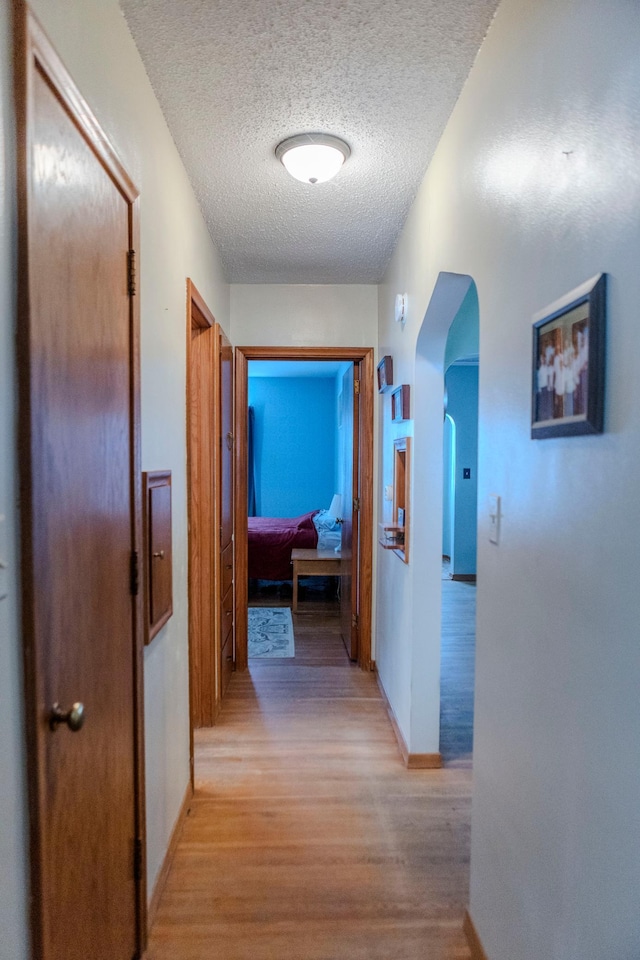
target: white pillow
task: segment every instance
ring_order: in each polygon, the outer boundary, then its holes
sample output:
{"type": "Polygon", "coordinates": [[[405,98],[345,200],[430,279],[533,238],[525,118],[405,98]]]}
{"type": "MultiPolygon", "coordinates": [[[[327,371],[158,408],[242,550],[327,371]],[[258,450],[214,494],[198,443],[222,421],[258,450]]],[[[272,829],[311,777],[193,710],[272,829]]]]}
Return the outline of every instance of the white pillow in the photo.
{"type": "Polygon", "coordinates": [[[334,517],[330,516],[327,510],[321,510],[312,518],[318,534],[318,540],[317,549],[324,550],[339,550],[341,545],[341,526],[334,517]]]}

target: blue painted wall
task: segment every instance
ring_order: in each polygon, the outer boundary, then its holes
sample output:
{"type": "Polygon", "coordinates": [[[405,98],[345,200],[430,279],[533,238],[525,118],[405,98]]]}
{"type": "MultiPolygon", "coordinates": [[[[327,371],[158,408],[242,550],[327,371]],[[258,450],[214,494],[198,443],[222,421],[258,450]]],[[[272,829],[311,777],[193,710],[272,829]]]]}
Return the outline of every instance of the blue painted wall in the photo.
{"type": "Polygon", "coordinates": [[[344,427],[341,421],[341,411],[343,384],[343,378],[345,373],[352,364],[345,362],[340,367],[334,379],[334,385],[337,421],[335,454],[336,460],[336,465],[334,483],[334,492],[337,493],[341,492],[344,472],[344,465],[343,461],[345,456],[352,457],[352,437],[345,437],[344,432],[344,427]]]}
{"type": "Polygon", "coordinates": [[[250,377],[248,385],[249,403],[255,410],[255,433],[254,437],[257,516],[287,517],[296,516],[313,509],[328,508],[335,490],[337,427],[335,378],[250,377]]]}
{"type": "Polygon", "coordinates": [[[447,413],[455,423],[455,445],[453,487],[453,530],[450,538],[451,573],[456,574],[476,574],[477,522],[478,375],[478,365],[454,365],[449,368],[445,376],[445,381],[448,397],[447,413]],[[464,479],[463,471],[467,467],[471,472],[470,479],[464,479]]]}
{"type": "Polygon", "coordinates": [[[445,351],[444,369],[447,370],[452,363],[461,359],[477,358],[479,354],[479,309],[476,285],[472,283],[466,296],[449,330],[445,351]]]}
{"type": "Polygon", "coordinates": [[[444,435],[443,458],[444,473],[443,478],[443,536],[442,555],[451,558],[453,553],[454,508],[455,480],[456,467],[455,460],[455,424],[450,415],[446,415],[444,423],[444,435]]]}

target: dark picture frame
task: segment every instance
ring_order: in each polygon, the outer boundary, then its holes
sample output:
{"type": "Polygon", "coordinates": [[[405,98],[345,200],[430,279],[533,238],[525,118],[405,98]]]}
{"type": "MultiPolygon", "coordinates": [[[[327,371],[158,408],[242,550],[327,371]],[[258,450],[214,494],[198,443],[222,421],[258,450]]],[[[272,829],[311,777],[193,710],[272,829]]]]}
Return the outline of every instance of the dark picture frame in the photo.
{"type": "Polygon", "coordinates": [[[393,363],[392,356],[387,355],[382,358],[377,366],[377,376],[378,392],[382,393],[389,389],[393,384],[393,363]]]}
{"type": "Polygon", "coordinates": [[[399,422],[409,419],[410,407],[410,385],[403,384],[393,391],[391,396],[392,416],[392,421],[399,422]]]}
{"type": "Polygon", "coordinates": [[[604,421],[605,353],[606,331],[606,273],[595,276],[550,305],[534,316],[532,355],[532,390],[531,439],[538,439],[602,433],[604,421]]]}

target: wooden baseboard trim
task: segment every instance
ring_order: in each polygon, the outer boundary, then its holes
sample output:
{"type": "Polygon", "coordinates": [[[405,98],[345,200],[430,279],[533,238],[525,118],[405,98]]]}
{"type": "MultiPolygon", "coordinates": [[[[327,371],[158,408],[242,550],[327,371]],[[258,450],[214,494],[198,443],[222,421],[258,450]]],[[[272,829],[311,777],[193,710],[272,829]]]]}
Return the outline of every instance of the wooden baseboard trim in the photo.
{"type": "Polygon", "coordinates": [[[187,786],[180,810],[177,816],[161,868],[157,876],[147,912],[147,930],[150,931],[154,921],[160,901],[175,854],[185,820],[189,812],[193,797],[191,782],[187,786]]]}
{"type": "Polygon", "coordinates": [[[471,954],[472,960],[489,960],[485,951],[470,914],[468,910],[465,910],[463,925],[463,929],[471,954]]]}
{"type": "Polygon", "coordinates": [[[406,761],[406,765],[408,769],[440,769],[443,765],[442,757],[440,753],[412,754],[410,752],[406,761]]]}
{"type": "Polygon", "coordinates": [[[407,769],[438,769],[442,767],[442,757],[440,753],[418,754],[409,752],[406,742],[396,718],[395,713],[387,695],[377,669],[375,669],[376,680],[387,710],[394,733],[402,756],[403,761],[407,769]]]}

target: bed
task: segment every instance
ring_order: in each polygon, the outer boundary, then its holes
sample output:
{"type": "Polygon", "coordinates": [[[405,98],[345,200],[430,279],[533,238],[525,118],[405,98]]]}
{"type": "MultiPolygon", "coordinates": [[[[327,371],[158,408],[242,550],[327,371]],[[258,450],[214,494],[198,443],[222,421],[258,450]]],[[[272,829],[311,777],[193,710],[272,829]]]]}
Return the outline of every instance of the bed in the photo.
{"type": "Polygon", "coordinates": [[[248,517],[248,578],[271,580],[292,580],[291,553],[293,548],[316,549],[318,541],[318,534],[312,518],[321,511],[314,510],[294,518],[248,517]]]}

